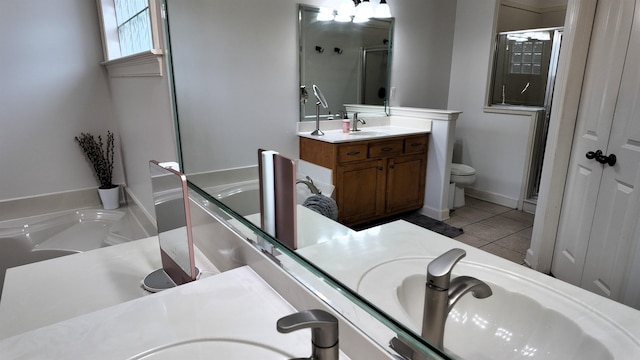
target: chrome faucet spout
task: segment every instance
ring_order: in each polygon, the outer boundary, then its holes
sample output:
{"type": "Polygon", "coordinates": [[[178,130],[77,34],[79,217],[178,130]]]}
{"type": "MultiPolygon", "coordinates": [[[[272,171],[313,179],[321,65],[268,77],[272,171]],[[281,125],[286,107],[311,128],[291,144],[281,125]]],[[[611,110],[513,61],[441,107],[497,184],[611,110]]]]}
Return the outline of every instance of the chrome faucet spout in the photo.
{"type": "Polygon", "coordinates": [[[313,182],[313,180],[308,176],[306,176],[306,180],[300,179],[296,180],[296,184],[300,184],[300,183],[304,184],[308,187],[312,194],[316,195],[320,195],[322,193],[320,189],[317,188],[313,182]]]}
{"type": "Polygon", "coordinates": [[[427,269],[427,278],[422,329],[422,336],[433,345],[444,350],[443,342],[445,325],[448,314],[459,299],[466,294],[470,292],[477,298],[481,299],[492,295],[492,291],[488,285],[480,280],[469,276],[462,276],[451,279],[451,273],[454,267],[462,258],[466,256],[466,252],[461,249],[452,249],[430,262],[427,269]]]}
{"type": "Polygon", "coordinates": [[[470,292],[475,298],[482,299],[486,298],[492,295],[492,290],[487,284],[480,280],[469,276],[461,276],[454,278],[451,282],[451,286],[448,292],[449,294],[448,312],[450,312],[453,307],[461,297],[470,292]]]}
{"type": "Polygon", "coordinates": [[[367,123],[363,120],[365,119],[359,119],[358,117],[359,113],[354,111],[352,123],[352,127],[351,131],[360,131],[362,130],[358,129],[358,122],[362,123],[363,125],[367,123]]]}

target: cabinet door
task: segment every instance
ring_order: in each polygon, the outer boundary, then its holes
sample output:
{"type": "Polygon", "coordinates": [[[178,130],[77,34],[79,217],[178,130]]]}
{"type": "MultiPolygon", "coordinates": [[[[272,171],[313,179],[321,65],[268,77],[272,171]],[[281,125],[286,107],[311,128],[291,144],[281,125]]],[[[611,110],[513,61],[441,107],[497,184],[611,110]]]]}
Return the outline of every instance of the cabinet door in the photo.
{"type": "Polygon", "coordinates": [[[373,160],[337,166],[337,201],[339,213],[339,222],[351,225],[371,219],[382,214],[382,210],[384,205],[384,185],[385,181],[383,160],[373,160]]]}
{"type": "Polygon", "coordinates": [[[388,160],[387,180],[386,189],[386,200],[385,213],[395,213],[412,210],[422,207],[424,200],[425,179],[426,159],[426,155],[410,155],[408,156],[399,156],[388,160]]]}

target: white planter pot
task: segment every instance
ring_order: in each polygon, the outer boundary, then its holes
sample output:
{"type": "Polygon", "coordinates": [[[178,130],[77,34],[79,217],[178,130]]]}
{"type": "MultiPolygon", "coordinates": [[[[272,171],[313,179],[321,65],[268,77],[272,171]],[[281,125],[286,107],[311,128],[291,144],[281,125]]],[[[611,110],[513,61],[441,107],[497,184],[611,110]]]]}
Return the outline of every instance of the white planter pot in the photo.
{"type": "Polygon", "coordinates": [[[119,186],[109,189],[98,189],[102,204],[103,204],[103,208],[107,210],[119,208],[119,186]]]}

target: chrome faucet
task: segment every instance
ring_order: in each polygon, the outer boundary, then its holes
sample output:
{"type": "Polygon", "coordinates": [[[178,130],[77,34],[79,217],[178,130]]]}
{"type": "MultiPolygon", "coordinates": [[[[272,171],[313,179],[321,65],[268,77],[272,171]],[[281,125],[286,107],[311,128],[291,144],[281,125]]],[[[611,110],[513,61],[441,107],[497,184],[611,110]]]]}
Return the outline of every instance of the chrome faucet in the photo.
{"type": "Polygon", "coordinates": [[[313,360],[339,360],[339,333],[338,321],[336,317],[327,312],[322,310],[313,309],[303,311],[280,318],[277,322],[277,331],[283,333],[287,333],[302,329],[311,328],[312,355],[308,358],[297,358],[300,360],[304,359],[313,360]]]}
{"type": "Polygon", "coordinates": [[[312,194],[316,195],[320,195],[322,193],[320,189],[317,188],[313,182],[313,180],[308,176],[306,176],[306,180],[302,179],[298,179],[296,180],[296,184],[300,183],[304,184],[308,187],[312,194]]]}
{"type": "Polygon", "coordinates": [[[443,350],[443,344],[445,324],[448,314],[459,299],[467,293],[472,292],[473,296],[480,299],[488,297],[492,295],[492,290],[487,284],[475,278],[467,276],[461,276],[451,279],[451,273],[456,263],[466,256],[466,252],[462,249],[454,248],[441,255],[429,263],[427,270],[427,278],[422,329],[422,337],[435,346],[443,350]]]}
{"type": "Polygon", "coordinates": [[[357,128],[358,124],[358,122],[361,122],[363,125],[367,123],[362,119],[358,119],[359,112],[354,112],[353,117],[352,123],[352,127],[351,131],[361,131],[361,130],[357,128]]]}

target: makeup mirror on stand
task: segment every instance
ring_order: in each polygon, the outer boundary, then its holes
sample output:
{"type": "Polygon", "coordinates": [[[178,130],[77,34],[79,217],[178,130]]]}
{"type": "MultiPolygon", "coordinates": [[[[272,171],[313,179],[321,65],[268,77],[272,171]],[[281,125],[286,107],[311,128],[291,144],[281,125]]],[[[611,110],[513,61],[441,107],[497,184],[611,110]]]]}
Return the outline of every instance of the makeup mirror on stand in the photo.
{"type": "Polygon", "coordinates": [[[191,227],[186,176],[175,169],[166,164],[162,164],[152,159],[149,165],[157,225],[162,267],[146,276],[143,282],[143,287],[150,292],[156,292],[177,286],[195,280],[200,272],[195,266],[194,252],[191,227]]]}
{"type": "Polygon", "coordinates": [[[326,100],[320,89],[314,84],[312,87],[313,88],[313,92],[317,100],[316,105],[316,129],[310,134],[313,135],[321,136],[325,134],[319,129],[320,111],[320,106],[321,104],[324,109],[328,108],[328,105],[326,100]]]}

